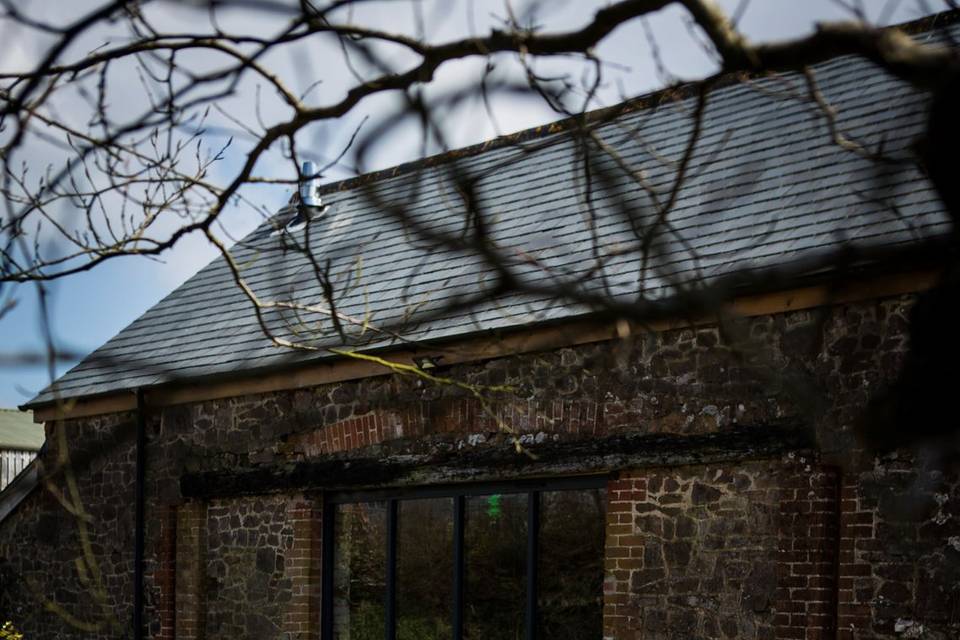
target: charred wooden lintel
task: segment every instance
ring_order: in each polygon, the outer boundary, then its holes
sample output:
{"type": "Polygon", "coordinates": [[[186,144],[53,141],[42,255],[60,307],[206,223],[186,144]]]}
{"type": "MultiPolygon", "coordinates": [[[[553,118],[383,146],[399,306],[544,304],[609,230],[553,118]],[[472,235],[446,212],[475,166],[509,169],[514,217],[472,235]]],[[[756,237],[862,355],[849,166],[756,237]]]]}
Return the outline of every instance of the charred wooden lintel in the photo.
{"type": "Polygon", "coordinates": [[[256,466],[231,470],[188,473],[181,477],[181,494],[189,499],[261,494],[286,491],[351,491],[448,483],[533,478],[547,476],[604,473],[631,468],[707,464],[774,458],[790,452],[814,450],[809,431],[796,424],[759,427],[733,427],[715,433],[695,435],[654,434],[650,435],[624,434],[586,440],[566,441],[547,438],[524,444],[525,452],[519,454],[510,439],[471,445],[462,440],[435,441],[412,452],[390,447],[372,447],[364,451],[318,460],[256,466]]]}

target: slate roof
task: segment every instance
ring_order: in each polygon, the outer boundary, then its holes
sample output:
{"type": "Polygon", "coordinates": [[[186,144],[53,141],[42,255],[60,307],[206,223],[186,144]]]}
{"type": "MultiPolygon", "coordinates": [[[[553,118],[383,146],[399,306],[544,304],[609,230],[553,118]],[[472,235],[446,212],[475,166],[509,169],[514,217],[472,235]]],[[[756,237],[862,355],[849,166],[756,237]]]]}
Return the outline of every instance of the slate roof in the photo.
{"type": "MultiPolygon", "coordinates": [[[[603,285],[622,299],[671,297],[677,282],[704,282],[747,269],[789,268],[814,255],[847,245],[872,250],[905,248],[941,238],[949,232],[949,221],[928,182],[911,163],[878,164],[831,144],[825,120],[810,106],[803,77],[789,74],[734,83],[712,91],[704,116],[702,136],[684,188],[649,253],[646,271],[639,254],[632,222],[646,229],[655,216],[650,195],[635,177],[663,193],[668,192],[692,126],[693,98],[673,99],[665,92],[637,101],[593,131],[621,160],[593,151],[592,188],[588,188],[580,146],[568,133],[551,129],[400,170],[340,183],[325,189],[326,214],[303,229],[275,233],[292,215],[288,209],[261,225],[232,249],[245,278],[263,300],[281,299],[322,306],[324,299],[311,262],[289,247],[308,238],[321,266],[330,260],[340,312],[396,333],[363,332],[348,325],[354,343],[373,350],[411,340],[437,340],[582,316],[592,309],[549,297],[505,295],[472,309],[419,320],[460,296],[494,286],[493,274],[477,258],[427,243],[383,211],[395,205],[428,229],[451,232],[464,228],[467,212],[451,174],[470,175],[491,237],[530,282],[573,282],[583,279],[596,250],[607,256],[601,269],[576,286],[597,292],[603,285]]],[[[325,352],[291,353],[266,341],[244,295],[234,286],[225,260],[217,258],[57,381],[60,397],[81,397],[187,379],[234,374],[333,356],[325,352]]],[[[862,60],[847,57],[815,66],[820,90],[838,110],[838,124],[848,137],[897,158],[909,158],[911,144],[923,130],[926,97],[862,60]]],[[[273,311],[265,319],[280,335],[321,349],[343,345],[324,313],[299,318],[273,311]]],[[[56,399],[49,388],[29,403],[30,407],[56,399]]],[[[943,37],[929,32],[918,37],[929,40],[943,37]]],[[[958,24],[946,28],[960,36],[958,24]]]]}
{"type": "Polygon", "coordinates": [[[34,451],[39,450],[45,440],[44,427],[34,423],[31,414],[12,409],[0,409],[0,450],[34,451]]]}

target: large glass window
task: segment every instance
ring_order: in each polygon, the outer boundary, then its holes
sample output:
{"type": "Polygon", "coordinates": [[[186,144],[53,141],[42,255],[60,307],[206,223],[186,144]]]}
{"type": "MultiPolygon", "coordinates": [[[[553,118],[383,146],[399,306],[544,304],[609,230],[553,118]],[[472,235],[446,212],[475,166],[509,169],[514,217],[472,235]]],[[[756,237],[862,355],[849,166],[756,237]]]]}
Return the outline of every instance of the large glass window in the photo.
{"type": "Polygon", "coordinates": [[[602,594],[605,511],[604,479],[598,477],[519,483],[426,488],[402,493],[378,492],[329,495],[323,526],[334,545],[325,545],[323,640],[511,640],[600,638],[602,634],[602,594]]]}
{"type": "Polygon", "coordinates": [[[468,640],[505,639],[524,638],[527,582],[527,536],[528,496],[524,494],[493,494],[470,497],[467,501],[465,540],[466,558],[465,572],[466,584],[463,638],[468,640]]]}
{"type": "MultiPolygon", "coordinates": [[[[397,640],[449,640],[451,636],[453,573],[453,523],[450,499],[419,499],[399,502],[399,519],[396,592],[397,604],[397,640]]],[[[383,627],[378,638],[383,638],[383,627]]]]}
{"type": "Polygon", "coordinates": [[[385,620],[386,550],[384,543],[387,525],[387,502],[372,502],[342,505],[338,508],[335,523],[335,568],[334,572],[335,608],[333,614],[335,640],[382,640],[385,620]]]}
{"type": "Polygon", "coordinates": [[[595,612],[602,610],[606,499],[601,490],[544,492],[541,496],[540,505],[541,519],[538,609],[540,616],[540,638],[554,640],[576,640],[602,637],[602,617],[595,612]]]}

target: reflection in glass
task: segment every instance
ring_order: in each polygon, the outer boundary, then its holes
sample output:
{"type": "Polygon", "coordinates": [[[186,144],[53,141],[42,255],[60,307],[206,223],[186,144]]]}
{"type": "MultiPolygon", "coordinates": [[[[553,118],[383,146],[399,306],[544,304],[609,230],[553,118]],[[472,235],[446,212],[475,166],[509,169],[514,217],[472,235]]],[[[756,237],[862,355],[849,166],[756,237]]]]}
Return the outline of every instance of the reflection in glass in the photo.
{"type": "Polygon", "coordinates": [[[524,637],[524,609],[526,594],[527,494],[495,494],[486,496],[471,497],[467,499],[465,538],[466,557],[465,586],[464,637],[468,640],[517,640],[524,637]]]}
{"type": "Polygon", "coordinates": [[[453,498],[401,500],[399,515],[397,586],[397,640],[448,640],[451,636],[453,575],[453,498]]]}
{"type": "Polygon", "coordinates": [[[386,599],[391,575],[395,581],[393,592],[395,640],[445,640],[453,636],[455,620],[462,621],[465,640],[520,640],[526,637],[527,592],[531,578],[536,584],[536,637],[542,640],[573,640],[602,637],[602,595],[605,518],[605,490],[590,489],[452,497],[407,499],[336,506],[333,555],[333,640],[383,640],[387,627],[386,599]],[[455,585],[455,546],[463,551],[463,597],[461,601],[455,585]],[[462,547],[457,547],[454,538],[456,504],[465,506],[462,547]],[[536,575],[528,577],[528,535],[537,535],[536,575]],[[396,510],[396,528],[390,526],[391,504],[396,510]],[[540,505],[533,522],[528,507],[540,505]],[[396,560],[395,571],[387,571],[391,557],[396,560]],[[463,604],[454,611],[455,601],[463,604]]]}
{"type": "Polygon", "coordinates": [[[387,505],[383,502],[338,505],[336,510],[335,523],[334,608],[334,639],[339,640],[383,640],[386,567],[386,539],[387,505]]]}
{"type": "Polygon", "coordinates": [[[538,637],[553,640],[576,640],[602,637],[602,598],[605,510],[605,495],[602,489],[578,491],[547,492],[541,493],[541,506],[539,575],[540,579],[538,603],[540,626],[538,637]]]}

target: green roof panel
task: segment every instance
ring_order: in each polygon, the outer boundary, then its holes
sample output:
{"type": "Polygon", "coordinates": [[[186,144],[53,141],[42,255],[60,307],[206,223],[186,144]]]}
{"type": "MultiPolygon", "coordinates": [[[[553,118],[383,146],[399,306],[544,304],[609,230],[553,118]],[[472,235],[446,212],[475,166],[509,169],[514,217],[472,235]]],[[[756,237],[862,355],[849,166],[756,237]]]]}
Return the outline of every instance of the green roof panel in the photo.
{"type": "Polygon", "coordinates": [[[13,409],[0,409],[0,450],[29,450],[34,451],[40,449],[45,439],[44,428],[42,424],[34,424],[32,412],[23,412],[13,409]]]}

